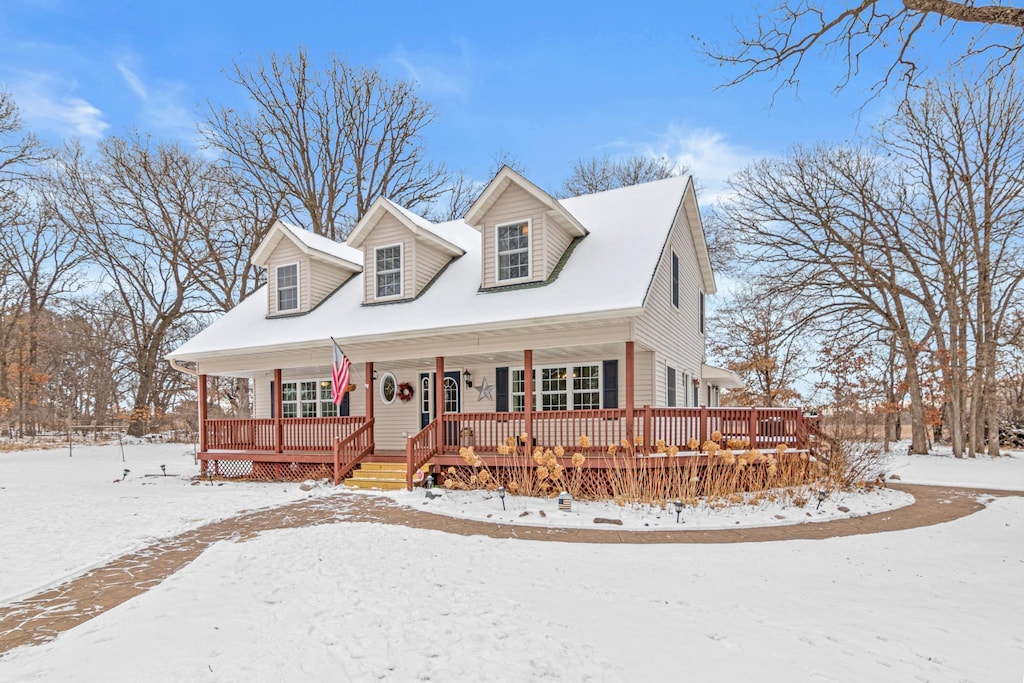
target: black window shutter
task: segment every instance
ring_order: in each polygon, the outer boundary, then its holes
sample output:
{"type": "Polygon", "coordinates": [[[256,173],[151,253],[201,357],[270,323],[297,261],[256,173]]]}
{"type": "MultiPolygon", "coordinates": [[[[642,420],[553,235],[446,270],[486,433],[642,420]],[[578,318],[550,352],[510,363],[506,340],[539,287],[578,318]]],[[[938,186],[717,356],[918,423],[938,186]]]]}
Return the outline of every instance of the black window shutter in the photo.
{"type": "Polygon", "coordinates": [[[677,399],[676,386],[676,373],[675,369],[671,367],[667,367],[667,403],[668,407],[675,407],[677,399]]]}
{"type": "Polygon", "coordinates": [[[603,365],[602,379],[603,385],[603,408],[608,409],[618,408],[618,360],[604,360],[603,365]]]}
{"type": "Polygon", "coordinates": [[[509,367],[499,367],[495,369],[495,381],[496,399],[495,412],[507,412],[509,409],[509,367]]]}
{"type": "Polygon", "coordinates": [[[700,334],[705,334],[705,296],[704,292],[699,292],[699,330],[700,334]]]}
{"type": "Polygon", "coordinates": [[[272,380],[270,383],[270,416],[272,419],[276,417],[275,412],[276,405],[275,390],[275,382],[272,380]]]}
{"type": "Polygon", "coordinates": [[[672,302],[674,307],[679,308],[679,260],[677,255],[673,251],[672,256],[672,302]]]}
{"type": "Polygon", "coordinates": [[[350,416],[350,392],[346,392],[343,397],[342,401],[339,407],[338,416],[350,416]]]}

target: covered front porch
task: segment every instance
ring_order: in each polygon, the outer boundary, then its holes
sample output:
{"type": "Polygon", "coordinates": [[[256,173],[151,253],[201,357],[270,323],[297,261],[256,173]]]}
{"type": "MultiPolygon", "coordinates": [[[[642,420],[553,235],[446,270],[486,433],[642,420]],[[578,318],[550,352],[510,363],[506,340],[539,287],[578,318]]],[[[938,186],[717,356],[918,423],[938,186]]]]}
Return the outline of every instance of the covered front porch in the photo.
{"type": "Polygon", "coordinates": [[[566,467],[577,451],[587,455],[585,468],[605,468],[621,462],[625,453],[634,458],[662,458],[668,446],[679,448],[674,461],[703,457],[699,448],[717,432],[724,448],[730,440],[749,448],[774,449],[783,443],[795,454],[811,448],[809,425],[798,408],[741,408],[701,405],[652,407],[657,403],[717,396],[718,386],[696,378],[668,391],[666,371],[654,354],[629,342],[563,349],[526,350],[512,353],[463,354],[414,360],[398,358],[364,362],[353,368],[353,387],[340,415],[312,416],[328,382],[317,377],[330,377],[329,366],[265,372],[267,395],[256,390],[256,404],[272,415],[245,419],[211,419],[208,414],[208,375],[199,374],[200,454],[203,475],[230,478],[273,479],[331,478],[338,483],[366,463],[388,463],[400,469],[409,488],[420,470],[465,465],[459,449],[470,447],[486,465],[501,468],[509,459],[502,446],[512,443],[548,449],[563,446],[566,467]],[[579,446],[584,435],[590,445],[579,446]]]}

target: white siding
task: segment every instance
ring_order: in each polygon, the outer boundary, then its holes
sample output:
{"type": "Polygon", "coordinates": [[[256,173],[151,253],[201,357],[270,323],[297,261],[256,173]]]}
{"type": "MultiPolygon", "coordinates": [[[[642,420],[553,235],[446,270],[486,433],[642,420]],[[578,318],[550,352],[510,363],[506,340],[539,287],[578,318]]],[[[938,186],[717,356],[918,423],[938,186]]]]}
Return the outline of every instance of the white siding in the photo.
{"type": "MultiPolygon", "coordinates": [[[[644,312],[636,321],[636,340],[656,350],[653,363],[654,405],[663,406],[667,403],[665,368],[667,364],[676,369],[680,377],[687,372],[699,378],[705,355],[705,340],[699,329],[699,294],[703,286],[695,249],[685,215],[681,211],[677,216],[658,266],[645,305],[644,312]],[[674,307],[672,301],[672,253],[679,257],[679,309],[674,307]]],[[[680,400],[680,405],[692,404],[692,395],[685,404],[680,400]]],[[[692,386],[682,388],[692,393],[692,386]]]]}
{"type": "Polygon", "coordinates": [[[308,275],[310,294],[309,306],[314,309],[343,282],[352,276],[352,272],[347,269],[316,260],[310,260],[308,275]]]}
{"type": "MultiPolygon", "coordinates": [[[[423,289],[443,267],[447,264],[451,257],[433,245],[423,240],[419,240],[415,245],[415,290],[411,296],[418,296],[423,289]]],[[[465,287],[475,287],[476,283],[466,282],[465,287]]]]}
{"type": "Polygon", "coordinates": [[[552,272],[571,242],[573,237],[554,221],[546,217],[544,225],[545,278],[547,278],[552,272]]]}

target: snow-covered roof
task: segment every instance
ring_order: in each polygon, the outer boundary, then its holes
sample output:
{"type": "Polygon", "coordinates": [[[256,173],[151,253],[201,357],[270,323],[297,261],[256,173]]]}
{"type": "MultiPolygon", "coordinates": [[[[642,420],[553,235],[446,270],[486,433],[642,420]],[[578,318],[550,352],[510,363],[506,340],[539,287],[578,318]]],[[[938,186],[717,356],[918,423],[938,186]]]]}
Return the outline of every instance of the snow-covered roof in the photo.
{"type": "Polygon", "coordinates": [[[691,181],[688,175],[559,201],[560,205],[585,227],[589,234],[580,240],[555,280],[544,286],[513,288],[492,292],[481,292],[481,233],[461,220],[429,225],[433,234],[466,252],[453,260],[437,280],[414,300],[385,305],[363,305],[365,273],[354,276],[314,310],[298,318],[268,318],[265,290],[258,291],[169,355],[180,360],[194,360],[207,353],[248,350],[268,350],[324,340],[332,336],[341,343],[415,337],[437,331],[453,332],[563,319],[599,319],[640,314],[667,238],[691,181]]]}
{"type": "Polygon", "coordinates": [[[264,268],[272,252],[282,238],[290,238],[300,250],[312,257],[336,262],[350,270],[361,271],[363,257],[362,252],[344,243],[337,242],[281,220],[277,220],[271,227],[267,235],[252,255],[251,262],[264,268]]]}

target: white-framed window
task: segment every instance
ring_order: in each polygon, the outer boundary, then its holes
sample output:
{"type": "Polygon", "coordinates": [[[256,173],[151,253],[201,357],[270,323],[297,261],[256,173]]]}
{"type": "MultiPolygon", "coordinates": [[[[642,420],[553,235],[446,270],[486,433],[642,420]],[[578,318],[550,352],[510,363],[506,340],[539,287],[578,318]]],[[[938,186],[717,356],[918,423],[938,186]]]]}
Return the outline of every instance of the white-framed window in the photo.
{"type": "Polygon", "coordinates": [[[688,407],[691,405],[689,401],[690,397],[688,387],[691,385],[692,377],[690,373],[683,373],[683,384],[681,393],[682,403],[682,407],[688,407]]]}
{"type": "MultiPolygon", "coordinates": [[[[520,412],[524,411],[525,401],[525,370],[521,368],[510,370],[510,407],[513,412],[520,412]]],[[[536,370],[534,370],[534,381],[536,377],[536,370]]],[[[536,382],[534,384],[536,388],[536,382]]]]}
{"type": "Polygon", "coordinates": [[[693,406],[697,408],[700,404],[700,385],[699,378],[694,378],[692,387],[693,399],[693,406]]]}
{"type": "Polygon", "coordinates": [[[677,403],[676,370],[670,366],[666,366],[666,382],[667,400],[666,402],[668,407],[676,407],[677,403]]]}
{"type": "Polygon", "coordinates": [[[496,278],[499,282],[525,279],[530,277],[530,238],[531,220],[496,225],[496,278]]]}
{"type": "MultiPolygon", "coordinates": [[[[534,372],[534,408],[540,410],[573,410],[600,409],[602,400],[601,363],[579,363],[568,365],[535,367],[534,372]]],[[[514,412],[523,412],[525,404],[525,372],[523,368],[510,368],[510,409],[514,412]]]]}
{"type": "Polygon", "coordinates": [[[549,367],[541,369],[541,374],[539,392],[541,410],[568,410],[567,379],[567,369],[563,367],[549,367]]]}
{"type": "Polygon", "coordinates": [[[277,311],[281,312],[299,309],[299,268],[298,264],[281,265],[276,268],[277,304],[277,311]]]}
{"type": "Polygon", "coordinates": [[[375,295],[377,299],[386,298],[402,296],[402,244],[398,244],[375,248],[375,295]]]}
{"type": "Polygon", "coordinates": [[[331,379],[287,381],[282,383],[282,417],[286,418],[307,417],[338,417],[338,406],[334,404],[331,394],[331,379]]]}
{"type": "Polygon", "coordinates": [[[397,393],[397,381],[395,375],[390,372],[385,372],[380,379],[380,396],[384,403],[389,405],[394,403],[397,393]]]}
{"type": "Polygon", "coordinates": [[[601,391],[600,364],[576,366],[573,369],[572,407],[574,410],[597,409],[601,408],[601,391]]]}
{"type": "Polygon", "coordinates": [[[421,397],[421,412],[431,416],[433,416],[434,410],[431,401],[430,375],[424,375],[421,379],[420,395],[421,397]]]}

